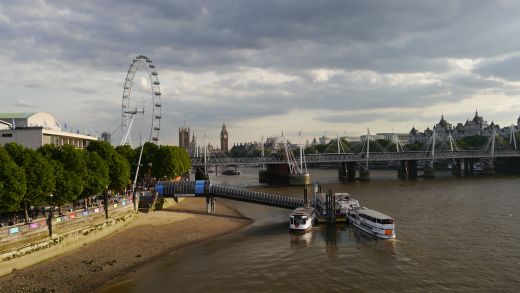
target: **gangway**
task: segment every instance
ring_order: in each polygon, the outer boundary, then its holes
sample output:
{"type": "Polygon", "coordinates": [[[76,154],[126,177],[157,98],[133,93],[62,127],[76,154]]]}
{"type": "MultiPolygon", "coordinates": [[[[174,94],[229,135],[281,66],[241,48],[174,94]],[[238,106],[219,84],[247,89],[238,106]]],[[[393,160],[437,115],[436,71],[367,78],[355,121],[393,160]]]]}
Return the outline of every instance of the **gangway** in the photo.
{"type": "Polygon", "coordinates": [[[293,209],[305,206],[305,199],[301,198],[275,194],[254,191],[228,186],[212,185],[209,180],[198,180],[196,181],[159,181],[156,185],[156,192],[165,197],[172,197],[176,198],[183,197],[206,197],[208,205],[208,211],[214,210],[212,197],[216,197],[264,205],[288,209],[293,209]]]}

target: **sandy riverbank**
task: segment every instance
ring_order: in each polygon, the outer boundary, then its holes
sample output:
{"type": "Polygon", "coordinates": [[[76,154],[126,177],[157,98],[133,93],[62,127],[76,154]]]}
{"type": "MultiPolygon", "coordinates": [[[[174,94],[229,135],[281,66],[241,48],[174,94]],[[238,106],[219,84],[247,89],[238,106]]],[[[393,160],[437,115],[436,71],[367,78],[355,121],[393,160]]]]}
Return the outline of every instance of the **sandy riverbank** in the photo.
{"type": "Polygon", "coordinates": [[[0,278],[0,292],[89,292],[94,291],[111,280],[131,271],[136,267],[151,260],[180,247],[208,239],[237,230],[249,224],[250,220],[245,218],[236,211],[224,205],[217,203],[215,215],[206,215],[204,198],[198,199],[188,199],[173,207],[160,211],[148,214],[140,214],[138,218],[121,231],[102,239],[86,245],[82,248],[42,263],[0,278]]]}

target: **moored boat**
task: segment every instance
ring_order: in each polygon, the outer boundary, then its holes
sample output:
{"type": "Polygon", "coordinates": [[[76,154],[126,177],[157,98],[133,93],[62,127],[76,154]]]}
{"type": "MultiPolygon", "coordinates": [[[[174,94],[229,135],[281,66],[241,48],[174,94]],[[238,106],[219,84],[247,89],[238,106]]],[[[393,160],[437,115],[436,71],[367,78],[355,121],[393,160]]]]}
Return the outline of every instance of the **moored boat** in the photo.
{"type": "Polygon", "coordinates": [[[393,239],[396,237],[395,232],[395,226],[394,219],[388,216],[377,211],[373,210],[364,207],[354,210],[350,210],[347,214],[348,220],[350,224],[363,231],[367,233],[383,239],[393,239]]]}
{"type": "Polygon", "coordinates": [[[352,198],[349,193],[335,193],[336,203],[336,220],[340,219],[346,221],[347,219],[347,215],[349,211],[358,209],[360,208],[359,201],[355,199],[352,198]]]}
{"type": "Polygon", "coordinates": [[[304,232],[309,231],[312,227],[316,219],[316,210],[312,207],[298,207],[291,213],[289,217],[290,221],[290,231],[295,232],[304,232]]]}
{"type": "Polygon", "coordinates": [[[233,169],[227,169],[222,172],[223,175],[241,175],[241,171],[233,169]]]}

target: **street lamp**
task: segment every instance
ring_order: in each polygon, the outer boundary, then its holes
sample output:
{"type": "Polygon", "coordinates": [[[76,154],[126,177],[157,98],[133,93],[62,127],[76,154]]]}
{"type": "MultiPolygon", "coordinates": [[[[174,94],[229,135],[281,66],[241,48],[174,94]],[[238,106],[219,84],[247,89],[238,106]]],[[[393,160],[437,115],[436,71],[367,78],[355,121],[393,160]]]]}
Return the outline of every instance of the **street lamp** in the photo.
{"type": "Polygon", "coordinates": [[[52,237],[52,226],[53,212],[54,208],[53,201],[53,195],[51,192],[49,196],[50,198],[51,207],[50,209],[48,218],[48,222],[49,236],[52,237]]]}

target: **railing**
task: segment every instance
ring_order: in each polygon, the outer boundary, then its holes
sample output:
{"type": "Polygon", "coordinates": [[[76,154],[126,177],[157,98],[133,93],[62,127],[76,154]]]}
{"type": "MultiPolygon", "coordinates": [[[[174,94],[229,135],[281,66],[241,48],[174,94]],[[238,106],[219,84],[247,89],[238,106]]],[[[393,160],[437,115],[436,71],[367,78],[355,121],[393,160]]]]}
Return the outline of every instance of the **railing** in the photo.
{"type": "MultiPolygon", "coordinates": [[[[8,226],[0,228],[0,248],[2,248],[7,244],[37,238],[43,238],[47,236],[49,232],[48,227],[48,218],[40,218],[32,220],[30,223],[25,223],[8,226]]],[[[52,222],[53,233],[61,233],[79,228],[84,223],[91,222],[106,218],[103,204],[85,209],[77,210],[54,215],[52,222]]],[[[120,199],[112,199],[108,206],[109,216],[120,214],[133,210],[133,204],[132,197],[124,197],[120,199]]]]}
{"type": "MultiPolygon", "coordinates": [[[[264,157],[235,157],[207,158],[207,165],[244,165],[249,164],[253,165],[270,164],[287,164],[286,160],[280,157],[274,156],[268,156],[264,157]]],[[[431,160],[433,155],[429,152],[419,151],[412,151],[408,152],[376,152],[370,153],[368,161],[385,161],[408,160],[431,160]]],[[[306,155],[306,163],[325,163],[348,162],[358,162],[367,160],[365,153],[346,153],[342,154],[318,154],[306,155]]],[[[491,158],[491,153],[487,151],[475,150],[477,151],[467,150],[462,151],[436,151],[434,159],[453,159],[476,158],[491,158]]],[[[493,158],[508,157],[520,157],[520,151],[510,150],[504,150],[500,151],[494,151],[493,158]]],[[[200,157],[192,157],[192,166],[204,166],[204,159],[200,157]]]]}
{"type": "Polygon", "coordinates": [[[209,190],[210,194],[218,197],[241,201],[249,202],[259,204],[270,206],[290,209],[294,209],[298,207],[304,206],[304,199],[286,196],[253,191],[237,188],[226,186],[211,185],[209,190]]]}

